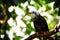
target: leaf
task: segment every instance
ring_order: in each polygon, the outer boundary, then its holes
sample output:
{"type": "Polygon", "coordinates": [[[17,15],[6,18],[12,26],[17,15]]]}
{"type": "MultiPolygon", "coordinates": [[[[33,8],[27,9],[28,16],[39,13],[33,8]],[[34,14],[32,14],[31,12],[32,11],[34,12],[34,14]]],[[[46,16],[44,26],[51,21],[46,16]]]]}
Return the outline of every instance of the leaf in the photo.
{"type": "Polygon", "coordinates": [[[50,3],[56,0],[45,0],[47,5],[49,3],[50,3]]]}
{"type": "Polygon", "coordinates": [[[29,24],[27,24],[26,30],[25,34],[30,34],[32,30],[33,31],[34,30],[31,26],[30,22],[29,24]]]}
{"type": "Polygon", "coordinates": [[[14,11],[11,13],[11,17],[13,18],[14,21],[16,19],[17,15],[14,11]]]}
{"type": "Polygon", "coordinates": [[[14,40],[19,40],[23,37],[19,36],[16,36],[15,35],[14,40]]]}
{"type": "Polygon", "coordinates": [[[60,8],[59,6],[58,16],[60,16],[60,8]]]}
{"type": "Polygon", "coordinates": [[[59,9],[60,4],[60,0],[55,0],[54,7],[54,9],[58,7],[59,9]]]}
{"type": "Polygon", "coordinates": [[[49,29],[53,29],[55,26],[57,22],[57,20],[55,19],[51,21],[49,25],[49,29]]]}
{"type": "Polygon", "coordinates": [[[50,10],[52,8],[48,5],[46,5],[46,11],[50,10]]]}
{"type": "Polygon", "coordinates": [[[42,6],[42,1],[40,0],[34,0],[35,2],[41,6],[42,6]]]}

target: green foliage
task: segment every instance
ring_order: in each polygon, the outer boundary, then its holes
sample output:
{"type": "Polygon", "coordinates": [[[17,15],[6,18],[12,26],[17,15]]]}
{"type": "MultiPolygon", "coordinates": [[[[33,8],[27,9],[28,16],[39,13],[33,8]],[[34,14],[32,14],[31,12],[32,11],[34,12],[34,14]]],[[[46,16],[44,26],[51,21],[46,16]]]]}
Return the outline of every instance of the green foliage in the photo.
{"type": "Polygon", "coordinates": [[[18,36],[15,36],[13,40],[21,40],[19,39],[23,37],[18,36]]]}
{"type": "Polygon", "coordinates": [[[44,0],[47,2],[45,3],[50,3],[56,0],[44,0]]]}
{"type": "Polygon", "coordinates": [[[28,25],[27,23],[26,32],[24,33],[29,34],[30,34],[32,30],[33,31],[34,30],[31,26],[30,22],[28,25]]]}
{"type": "Polygon", "coordinates": [[[56,19],[55,19],[51,21],[49,25],[49,28],[50,30],[54,28],[54,27],[57,23],[56,19]]]}
{"type": "MultiPolygon", "coordinates": [[[[21,16],[22,18],[19,19],[22,20],[22,22],[24,22],[24,24],[26,25],[26,27],[23,27],[22,31],[25,28],[26,28],[26,31],[22,33],[24,33],[24,35],[27,35],[27,34],[30,35],[33,30],[35,32],[35,29],[32,27],[31,23],[33,20],[30,14],[27,14],[28,11],[29,11],[29,9],[28,6],[32,6],[35,7],[38,11],[41,11],[41,13],[44,15],[43,12],[48,12],[48,13],[50,16],[46,15],[47,18],[49,19],[51,15],[52,16],[52,20],[50,20],[50,23],[48,24],[50,30],[53,29],[56,24],[58,23],[57,21],[59,20],[57,20],[56,16],[57,18],[58,10],[55,10],[53,8],[58,8],[56,7],[57,4],[53,5],[53,7],[51,8],[51,5],[48,4],[54,2],[54,1],[56,2],[55,0],[33,0],[34,2],[33,4],[31,4],[31,0],[7,0],[5,1],[5,0],[2,0],[0,1],[1,4],[0,5],[2,4],[3,5],[6,7],[6,11],[8,12],[6,13],[8,18],[7,18],[6,22],[3,28],[0,28],[0,31],[2,35],[3,33],[6,33],[6,30],[9,30],[9,31],[12,30],[14,26],[18,25],[16,20],[17,16],[21,16]],[[9,12],[8,9],[12,4],[14,7],[17,7],[17,6],[22,9],[25,12],[25,15],[22,16],[21,15],[18,15],[15,13],[15,10],[12,11],[12,12],[9,12]],[[9,19],[11,18],[13,18],[13,21],[15,21],[16,22],[16,25],[10,26],[7,22],[8,22],[9,19]],[[31,19],[30,20],[26,20],[26,18],[25,18],[28,15],[29,17],[31,17],[31,19]],[[27,2],[28,4],[27,4],[25,6],[20,4],[25,4],[27,2]],[[44,6],[46,9],[45,11],[42,7],[44,6]],[[53,9],[52,12],[51,9],[53,9]],[[26,23],[29,22],[29,23],[26,23]],[[9,28],[12,28],[12,29],[9,28]],[[49,18],[48,18],[49,17],[49,18]]],[[[24,36],[22,37],[21,36],[14,35],[14,40],[19,40],[22,39],[24,36]]],[[[4,15],[3,11],[2,11],[3,9],[0,7],[0,19],[3,19],[4,18],[4,16],[2,17],[2,15],[4,15]]],[[[46,21],[48,21],[47,19],[46,21]]],[[[19,23],[21,24],[20,22],[19,23]]],[[[22,29],[20,28],[20,29],[22,29]]],[[[19,11],[19,10],[18,10],[19,11]]],[[[21,13],[21,12],[20,12],[21,13]]],[[[60,13],[60,12],[59,12],[60,13]]],[[[60,15],[60,14],[59,14],[60,15]]]]}
{"type": "Polygon", "coordinates": [[[33,0],[37,3],[41,6],[42,6],[42,0],[33,0]]]}
{"type": "Polygon", "coordinates": [[[17,14],[13,11],[14,12],[10,13],[11,15],[10,16],[15,20],[17,16],[17,14]]]}

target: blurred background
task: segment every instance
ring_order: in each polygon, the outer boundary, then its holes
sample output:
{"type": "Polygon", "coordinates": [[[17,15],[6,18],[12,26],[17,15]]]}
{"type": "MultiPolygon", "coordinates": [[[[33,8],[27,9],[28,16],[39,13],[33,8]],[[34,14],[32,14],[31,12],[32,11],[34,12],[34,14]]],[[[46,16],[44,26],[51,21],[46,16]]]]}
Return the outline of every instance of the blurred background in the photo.
{"type": "MultiPolygon", "coordinates": [[[[34,27],[32,16],[30,14],[27,14],[28,11],[32,11],[35,10],[36,11],[37,10],[46,20],[48,24],[48,27],[50,32],[52,29],[54,29],[55,25],[59,23],[60,17],[59,16],[60,16],[59,11],[60,8],[59,8],[60,6],[59,5],[57,6],[57,4],[59,4],[59,2],[56,1],[56,0],[2,0],[0,1],[0,40],[23,40],[25,39],[31,35],[35,33],[35,28],[34,27]],[[56,3],[58,3],[56,4],[56,3]]],[[[60,33],[59,32],[53,35],[52,35],[53,38],[59,38],[60,37],[60,33]]],[[[38,38],[36,38],[32,40],[39,40],[38,38]]]]}

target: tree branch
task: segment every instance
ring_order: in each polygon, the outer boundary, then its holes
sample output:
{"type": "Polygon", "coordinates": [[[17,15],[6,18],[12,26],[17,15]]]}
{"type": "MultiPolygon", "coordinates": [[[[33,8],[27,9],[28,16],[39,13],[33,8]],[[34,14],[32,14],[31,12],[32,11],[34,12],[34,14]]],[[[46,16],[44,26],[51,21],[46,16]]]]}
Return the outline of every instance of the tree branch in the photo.
{"type": "Polygon", "coordinates": [[[6,20],[7,22],[7,17],[6,6],[2,4],[1,3],[2,12],[4,17],[3,22],[4,22],[1,27],[2,29],[4,27],[6,20]]]}
{"type": "MultiPolygon", "coordinates": [[[[50,36],[57,33],[59,31],[55,31],[60,28],[60,25],[58,28],[53,30],[49,32],[47,32],[47,35],[45,37],[49,39],[50,38],[52,38],[50,36]]],[[[32,35],[25,39],[26,40],[32,40],[37,37],[38,37],[36,34],[36,33],[32,35]]],[[[41,34],[37,34],[42,37],[45,35],[41,34]]]]}

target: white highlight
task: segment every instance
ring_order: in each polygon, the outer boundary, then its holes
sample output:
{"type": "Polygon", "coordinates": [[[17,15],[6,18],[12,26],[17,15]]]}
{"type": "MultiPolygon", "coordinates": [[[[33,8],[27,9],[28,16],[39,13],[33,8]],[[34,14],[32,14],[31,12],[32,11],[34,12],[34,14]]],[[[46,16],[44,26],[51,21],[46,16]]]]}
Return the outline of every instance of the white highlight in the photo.
{"type": "Polygon", "coordinates": [[[4,20],[0,20],[0,23],[3,24],[4,22],[4,20]]]}
{"type": "Polygon", "coordinates": [[[25,32],[26,30],[26,28],[24,28],[23,27],[22,32],[25,32]]]}
{"type": "Polygon", "coordinates": [[[26,24],[19,18],[21,17],[17,17],[16,20],[18,28],[19,26],[26,27],[26,24]]]}
{"type": "Polygon", "coordinates": [[[59,31],[60,33],[60,28],[59,31]]]}
{"type": "Polygon", "coordinates": [[[30,11],[28,12],[37,11],[35,7],[33,6],[28,6],[29,10],[30,11]]]}
{"type": "Polygon", "coordinates": [[[27,21],[31,20],[31,17],[27,15],[25,17],[26,22],[27,21]]]}
{"type": "Polygon", "coordinates": [[[41,7],[43,12],[44,11],[46,10],[46,7],[43,5],[43,7],[41,7]]]}
{"type": "Polygon", "coordinates": [[[36,32],[33,31],[29,34],[32,35],[36,32]]]}
{"type": "Polygon", "coordinates": [[[0,34],[0,36],[3,40],[4,36],[3,33],[1,36],[0,34]]]}
{"type": "Polygon", "coordinates": [[[6,32],[8,35],[10,39],[11,40],[13,40],[14,37],[13,32],[11,29],[10,31],[6,31],[6,32]]]}
{"type": "Polygon", "coordinates": [[[28,35],[24,35],[22,39],[20,40],[24,40],[30,36],[28,35]]]}
{"type": "Polygon", "coordinates": [[[34,28],[34,23],[32,21],[31,24],[32,28],[34,28]]]}
{"type": "Polygon", "coordinates": [[[32,0],[31,0],[30,4],[34,4],[35,2],[32,0]]]}
{"type": "Polygon", "coordinates": [[[33,40],[40,40],[38,38],[34,38],[33,40]]]}
{"type": "Polygon", "coordinates": [[[19,7],[15,7],[15,13],[18,15],[24,16],[25,14],[25,12],[21,9],[19,7]]]}
{"type": "Polygon", "coordinates": [[[13,19],[11,17],[8,21],[8,24],[11,26],[13,26],[13,19]]]}
{"type": "Polygon", "coordinates": [[[28,4],[28,1],[24,2],[26,3],[21,3],[21,4],[25,9],[28,4]]]}
{"type": "Polygon", "coordinates": [[[14,10],[14,6],[10,6],[8,9],[9,12],[12,12],[14,10]]]}

